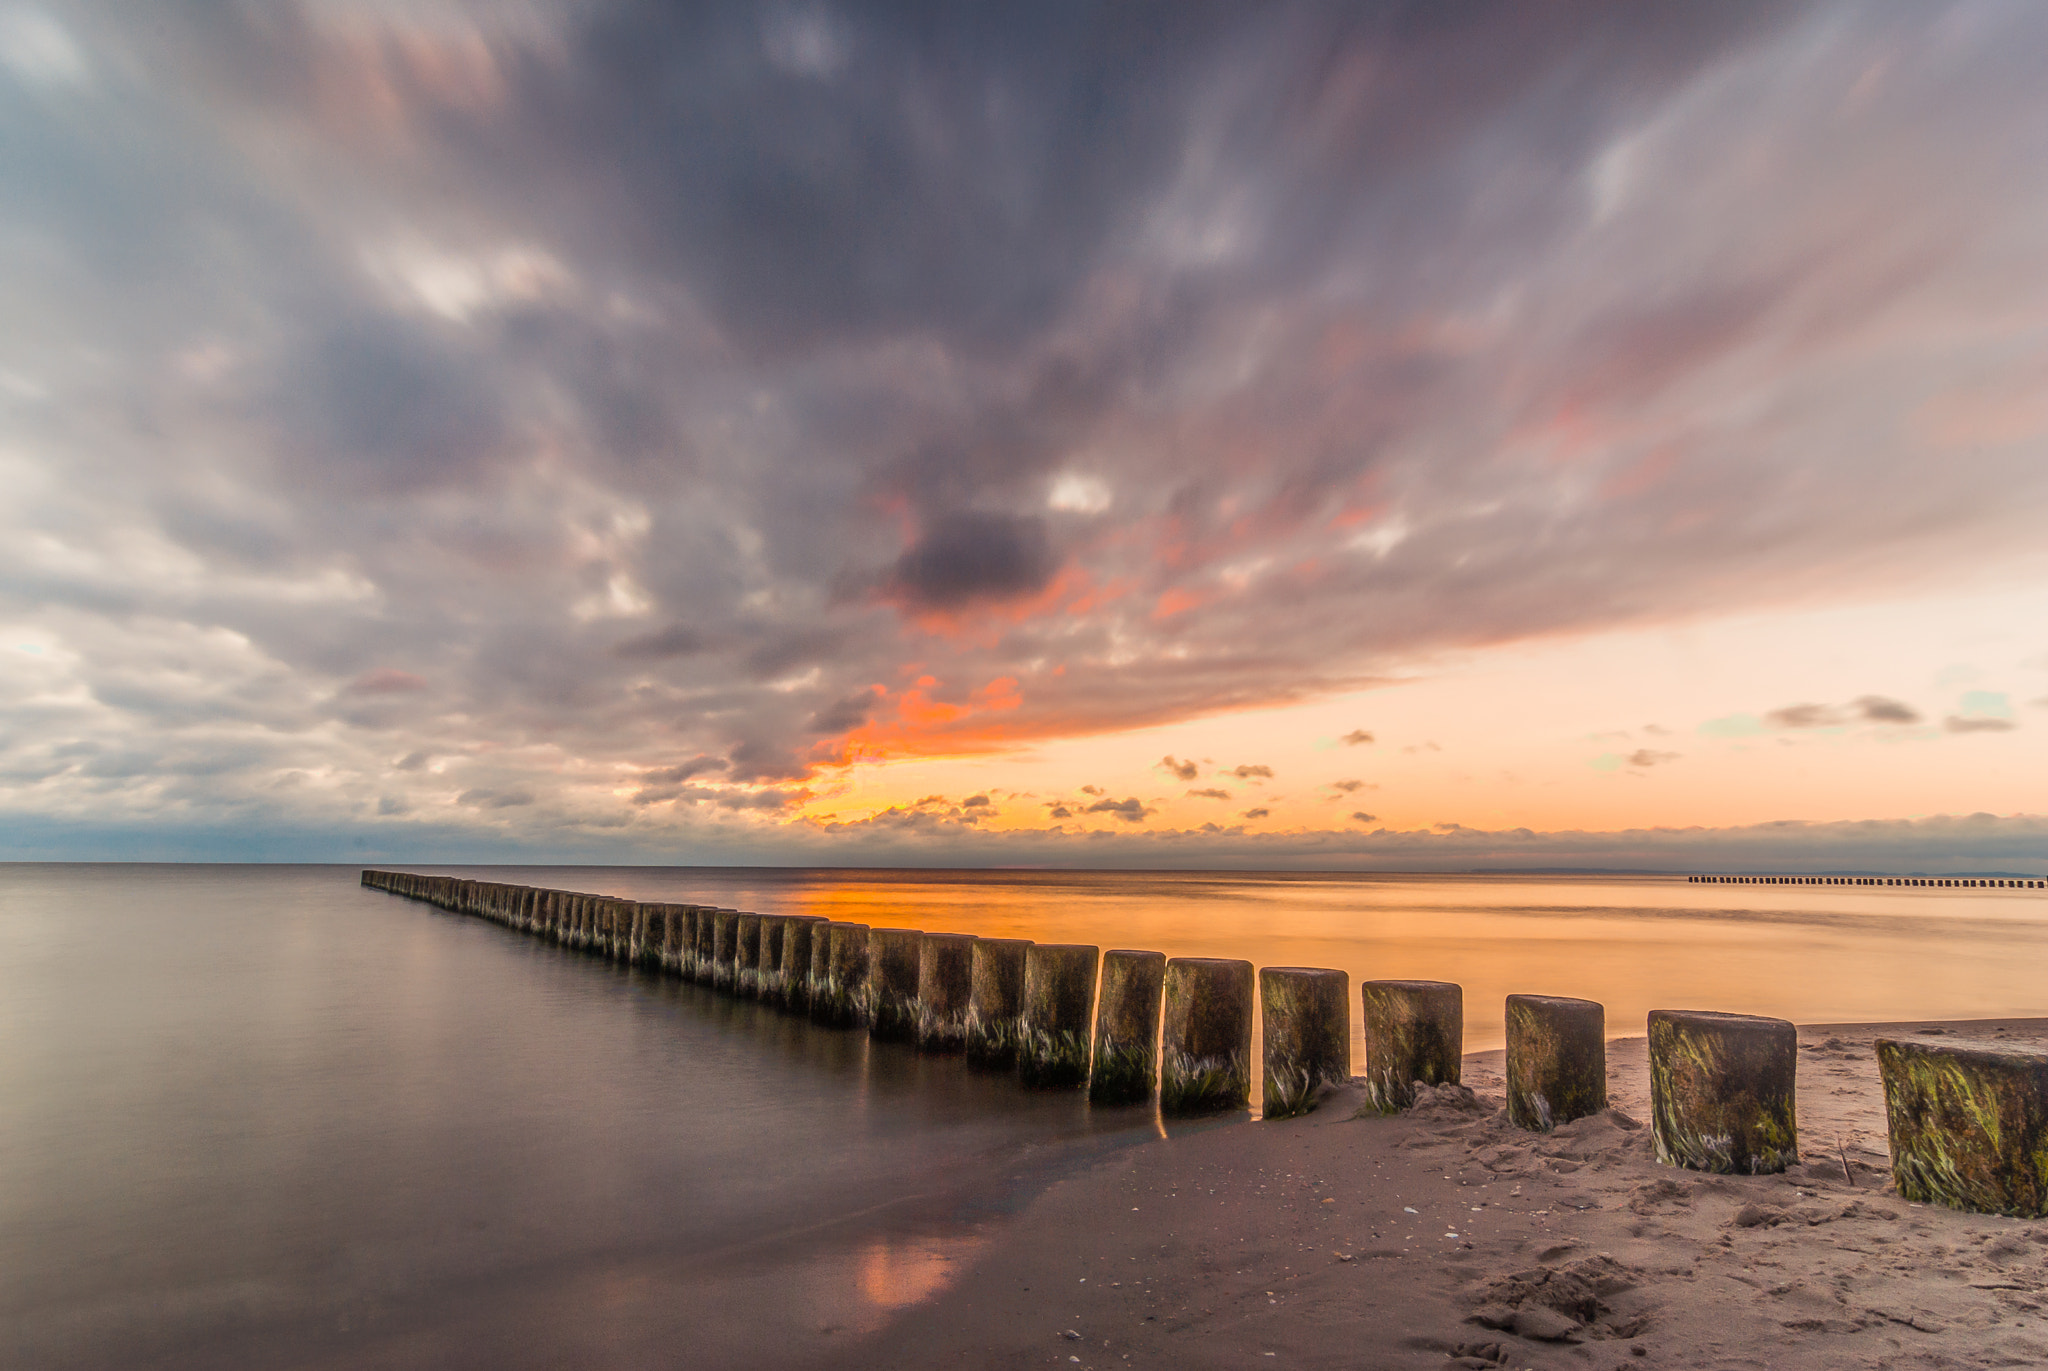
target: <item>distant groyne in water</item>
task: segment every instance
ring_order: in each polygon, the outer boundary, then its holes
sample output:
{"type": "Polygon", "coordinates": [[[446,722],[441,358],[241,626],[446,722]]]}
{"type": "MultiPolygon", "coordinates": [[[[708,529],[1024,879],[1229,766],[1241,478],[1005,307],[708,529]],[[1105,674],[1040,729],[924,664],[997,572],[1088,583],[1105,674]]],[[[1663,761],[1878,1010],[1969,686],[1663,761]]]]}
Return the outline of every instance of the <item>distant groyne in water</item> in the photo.
{"type": "Polygon", "coordinates": [[[1898,888],[2028,889],[2037,891],[2048,889],[2048,882],[2037,878],[1839,875],[1725,874],[1697,874],[1686,877],[1689,884],[1715,884],[1823,886],[1856,886],[1898,888]]]}
{"type": "MultiPolygon", "coordinates": [[[[933,1054],[967,1053],[970,1068],[1010,1072],[1023,1088],[1086,1090],[1103,1107],[1152,1106],[1169,1115],[1233,1113],[1249,1106],[1254,1013],[1262,1029],[1266,1116],[1276,1121],[1313,1110],[1327,1090],[1351,1083],[1349,975],[1333,968],[1267,968],[1255,977],[1252,963],[1095,947],[880,927],[405,872],[363,870],[362,885],[489,921],[548,942],[933,1054]]],[[[2002,1044],[1878,1042],[1894,1173],[1906,1198],[2038,1218],[2048,1210],[2048,1050],[2002,1044]]],[[[1696,1010],[1653,1010],[1648,1021],[1654,1154],[1667,1164],[1734,1175],[1782,1171],[1799,1160],[1794,1026],[1779,1019],[1696,1010]]],[[[1596,1002],[1531,994],[1509,996],[1508,1117],[1517,1126],[1542,1133],[1605,1108],[1605,1010],[1596,1002]]],[[[1450,982],[1384,980],[1363,982],[1365,1112],[1399,1113],[1428,1091],[1461,1090],[1462,987],[1450,982]]],[[[1691,874],[1688,883],[2042,891],[2038,878],[1691,874]]]]}

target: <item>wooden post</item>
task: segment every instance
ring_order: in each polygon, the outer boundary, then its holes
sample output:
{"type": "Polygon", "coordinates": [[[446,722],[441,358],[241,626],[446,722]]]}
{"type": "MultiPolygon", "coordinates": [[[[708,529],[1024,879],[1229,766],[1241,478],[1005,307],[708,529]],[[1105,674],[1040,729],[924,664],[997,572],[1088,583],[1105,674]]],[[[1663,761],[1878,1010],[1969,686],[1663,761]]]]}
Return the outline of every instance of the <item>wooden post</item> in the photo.
{"type": "Polygon", "coordinates": [[[742,911],[737,921],[735,963],[734,994],[741,999],[757,999],[760,991],[759,973],[761,949],[761,918],[759,914],[742,911]]]}
{"type": "Polygon", "coordinates": [[[830,928],[830,981],[827,994],[828,1022],[834,1026],[853,1028],[865,1026],[868,1001],[871,929],[868,925],[837,921],[830,928]]]}
{"type": "Polygon", "coordinates": [[[1157,1087],[1162,990],[1166,964],[1165,954],[1142,950],[1112,949],[1103,954],[1095,1023],[1089,1095],[1092,1103],[1116,1106],[1150,1101],[1157,1087]]]}
{"type": "Polygon", "coordinates": [[[1016,1067],[1021,1021],[1026,950],[1031,946],[1030,940],[977,938],[971,954],[970,987],[965,1049],[969,1065],[982,1070],[1011,1070],[1016,1067]]]}
{"type": "Polygon", "coordinates": [[[915,1042],[917,1032],[917,992],[922,931],[876,927],[869,932],[868,1026],[871,1038],[882,1041],[915,1042]]]}
{"type": "Polygon", "coordinates": [[[967,1015],[971,985],[972,950],[976,939],[965,934],[925,933],[920,940],[917,991],[917,1044],[921,1051],[937,1054],[964,1052],[967,1015]]]}
{"type": "Polygon", "coordinates": [[[2048,1215],[2048,1052],[2037,1046],[1963,1039],[1936,1043],[1880,1038],[1874,1043],[1885,1091],[1894,1179],[1904,1199],[1974,1212],[2033,1218],[2048,1215]]]}
{"type": "Polygon", "coordinates": [[[1604,1010],[1600,1003],[1574,998],[1516,994],[1506,997],[1506,1065],[1509,1118],[1517,1127],[1547,1133],[1556,1126],[1606,1109],[1604,1010]]]}
{"type": "Polygon", "coordinates": [[[1427,981],[1383,980],[1362,983],[1361,990],[1367,1058],[1364,1082],[1368,1104],[1382,1113],[1398,1113],[1414,1104],[1414,1086],[1459,1083],[1462,1063],[1462,989],[1457,984],[1427,981]]]}
{"type": "Polygon", "coordinates": [[[1253,1013],[1254,968],[1249,961],[1207,958],[1173,958],[1167,963],[1164,983],[1160,1099],[1163,1114],[1195,1115],[1247,1108],[1251,1076],[1250,1047],[1253,1013]]]}
{"type": "Polygon", "coordinates": [[[1798,1160],[1796,1116],[1796,1029],[1785,1020],[1716,1012],[1656,1010],[1649,1014],[1653,1149],[1659,1162],[1727,1175],[1780,1173],[1798,1160]]]}
{"type": "Polygon", "coordinates": [[[1089,1069],[1089,1030],[1097,979],[1098,947],[1090,945],[1033,944],[1027,947],[1018,1057],[1020,1080],[1033,1088],[1077,1088],[1087,1084],[1089,1069]]]}
{"type": "Polygon", "coordinates": [[[782,1008],[794,1014],[807,1014],[810,1000],[809,979],[813,944],[817,931],[823,928],[825,920],[813,915],[786,915],[783,937],[783,952],[779,975],[782,1008]]]}
{"type": "Polygon", "coordinates": [[[731,909],[717,909],[713,916],[713,934],[712,987],[729,995],[736,992],[738,972],[738,936],[740,913],[731,909]]]}
{"type": "Polygon", "coordinates": [[[1260,970],[1263,1053],[1262,1113],[1266,1119],[1280,1119],[1312,1112],[1327,1088],[1345,1085],[1350,1077],[1349,974],[1337,969],[1274,967],[1260,970]]]}

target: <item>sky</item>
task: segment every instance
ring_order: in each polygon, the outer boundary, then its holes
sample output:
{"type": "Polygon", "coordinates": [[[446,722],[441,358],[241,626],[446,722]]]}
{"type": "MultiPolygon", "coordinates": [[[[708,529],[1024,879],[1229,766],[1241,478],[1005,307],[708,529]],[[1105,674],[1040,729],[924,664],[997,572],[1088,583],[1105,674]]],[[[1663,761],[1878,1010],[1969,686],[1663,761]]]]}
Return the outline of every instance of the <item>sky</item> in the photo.
{"type": "Polygon", "coordinates": [[[1373,868],[2043,869],[2048,859],[2048,391],[2048,9],[2034,3],[687,5],[641,0],[161,0],[0,3],[0,857],[1373,868]]]}

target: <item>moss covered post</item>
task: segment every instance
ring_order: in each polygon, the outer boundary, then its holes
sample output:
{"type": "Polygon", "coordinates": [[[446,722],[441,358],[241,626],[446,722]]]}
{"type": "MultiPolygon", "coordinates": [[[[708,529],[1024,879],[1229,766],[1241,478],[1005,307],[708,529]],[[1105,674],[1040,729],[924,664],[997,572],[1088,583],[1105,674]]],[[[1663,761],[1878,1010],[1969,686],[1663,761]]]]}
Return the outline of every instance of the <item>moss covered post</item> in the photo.
{"type": "Polygon", "coordinates": [[[1566,997],[1517,994],[1507,996],[1505,1012],[1508,1109],[1510,1121],[1519,1128],[1547,1133],[1558,1125],[1605,1110],[1607,1101],[1603,1005],[1593,1001],[1566,997]]]}
{"type": "Polygon", "coordinates": [[[879,1041],[914,1042],[917,1034],[917,1001],[922,931],[892,928],[873,928],[868,937],[869,966],[867,996],[867,1019],[870,1037],[879,1041]]]}
{"type": "Polygon", "coordinates": [[[1034,1088],[1079,1088],[1087,1083],[1089,1071],[1089,1031],[1096,990],[1099,947],[1092,945],[1035,944],[1026,948],[1023,996],[1019,1030],[1018,1067],[1021,1083],[1034,1088]]]}
{"type": "Polygon", "coordinates": [[[1280,1119],[1311,1112],[1329,1087],[1346,1085],[1352,1072],[1348,973],[1332,968],[1266,967],[1259,971],[1263,1049],[1262,1114],[1269,1119],[1280,1119]]]}
{"type": "Polygon", "coordinates": [[[830,926],[830,978],[827,991],[827,1022],[833,1026],[853,1028],[864,1025],[867,1008],[871,929],[868,925],[838,921],[830,926]]]}
{"type": "Polygon", "coordinates": [[[1462,1062],[1462,988],[1456,984],[1430,981],[1382,980],[1362,983],[1361,992],[1366,1052],[1365,1088],[1369,1106],[1383,1113],[1398,1113],[1414,1104],[1414,1085],[1458,1084],[1462,1062]]]}
{"type": "Polygon", "coordinates": [[[1112,948],[1103,954],[1095,1022],[1089,1096],[1092,1103],[1111,1105],[1143,1103],[1151,1099],[1157,1087],[1161,1007],[1166,958],[1161,952],[1112,948]]]}
{"type": "Polygon", "coordinates": [[[1785,1020],[1717,1012],[1656,1010],[1648,1015],[1653,1150],[1658,1161],[1691,1169],[1728,1174],[1765,1174],[1781,1172],[1798,1161],[1795,1095],[1796,1075],[1796,1029],[1785,1020]]]}
{"type": "Polygon", "coordinates": [[[982,1070],[1014,1070],[1020,1034],[1026,949],[1031,946],[1030,940],[977,938],[971,954],[969,1003],[966,1022],[965,1049],[969,1065],[982,1070]]]}
{"type": "Polygon", "coordinates": [[[1251,1082],[1250,1043],[1253,1023],[1254,969],[1248,960],[1176,957],[1167,963],[1164,984],[1160,1080],[1160,1110],[1169,1115],[1193,1115],[1248,1108],[1251,1082]]]}
{"type": "Polygon", "coordinates": [[[1885,1092],[1893,1172],[1900,1194],[1910,1202],[1938,1204],[1967,1211],[2033,1218],[2048,1216],[2048,1053],[2038,1047],[1963,1039],[1938,1044],[1880,1038],[1875,1045],[1885,1092]]]}
{"type": "Polygon", "coordinates": [[[967,1014],[971,990],[972,950],[976,939],[970,935],[946,933],[925,933],[920,942],[917,995],[918,1013],[916,1040],[921,1052],[948,1054],[964,1052],[967,1014]]]}

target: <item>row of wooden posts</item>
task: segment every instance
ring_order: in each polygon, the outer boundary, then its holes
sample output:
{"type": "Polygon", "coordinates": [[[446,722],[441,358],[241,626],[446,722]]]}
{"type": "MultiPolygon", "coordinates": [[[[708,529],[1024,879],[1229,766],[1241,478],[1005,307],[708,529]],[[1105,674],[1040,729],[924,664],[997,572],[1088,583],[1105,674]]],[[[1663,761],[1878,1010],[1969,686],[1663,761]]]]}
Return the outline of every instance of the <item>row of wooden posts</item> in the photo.
{"type": "Polygon", "coordinates": [[[1882,887],[1946,888],[2048,889],[2048,881],[2020,878],[1939,878],[1905,877],[1769,875],[1716,874],[1687,876],[1688,883],[1705,884],[1869,886],[1882,887]]]}
{"type": "MultiPolygon", "coordinates": [[[[1312,1111],[1325,1090],[1352,1080],[1348,974],[1338,969],[1265,967],[1244,961],[879,927],[802,915],[768,915],[413,873],[364,870],[361,883],[808,1017],[935,1053],[960,1053],[981,1070],[1011,1071],[1033,1088],[1085,1088],[1097,1104],[1157,1103],[1170,1116],[1239,1110],[1249,1106],[1254,1000],[1263,1030],[1263,1114],[1273,1120],[1312,1111]]],[[[1896,1182],[1905,1197],[1997,1214],[2048,1214],[2048,1052],[2005,1045],[1878,1040],[1896,1182]]],[[[1659,1009],[1648,1016],[1653,1152],[1665,1164],[1736,1175],[1780,1172],[1799,1160],[1795,1098],[1797,1030],[1780,1018],[1659,1009]]],[[[1517,994],[1506,997],[1508,1114],[1514,1125],[1540,1133],[1607,1108],[1604,1007],[1587,999],[1517,994]]],[[[1380,980],[1361,983],[1366,1061],[1361,1084],[1370,1107],[1391,1114],[1412,1106],[1418,1088],[1459,1083],[1462,1063],[1462,988],[1450,982],[1380,980]]]]}

